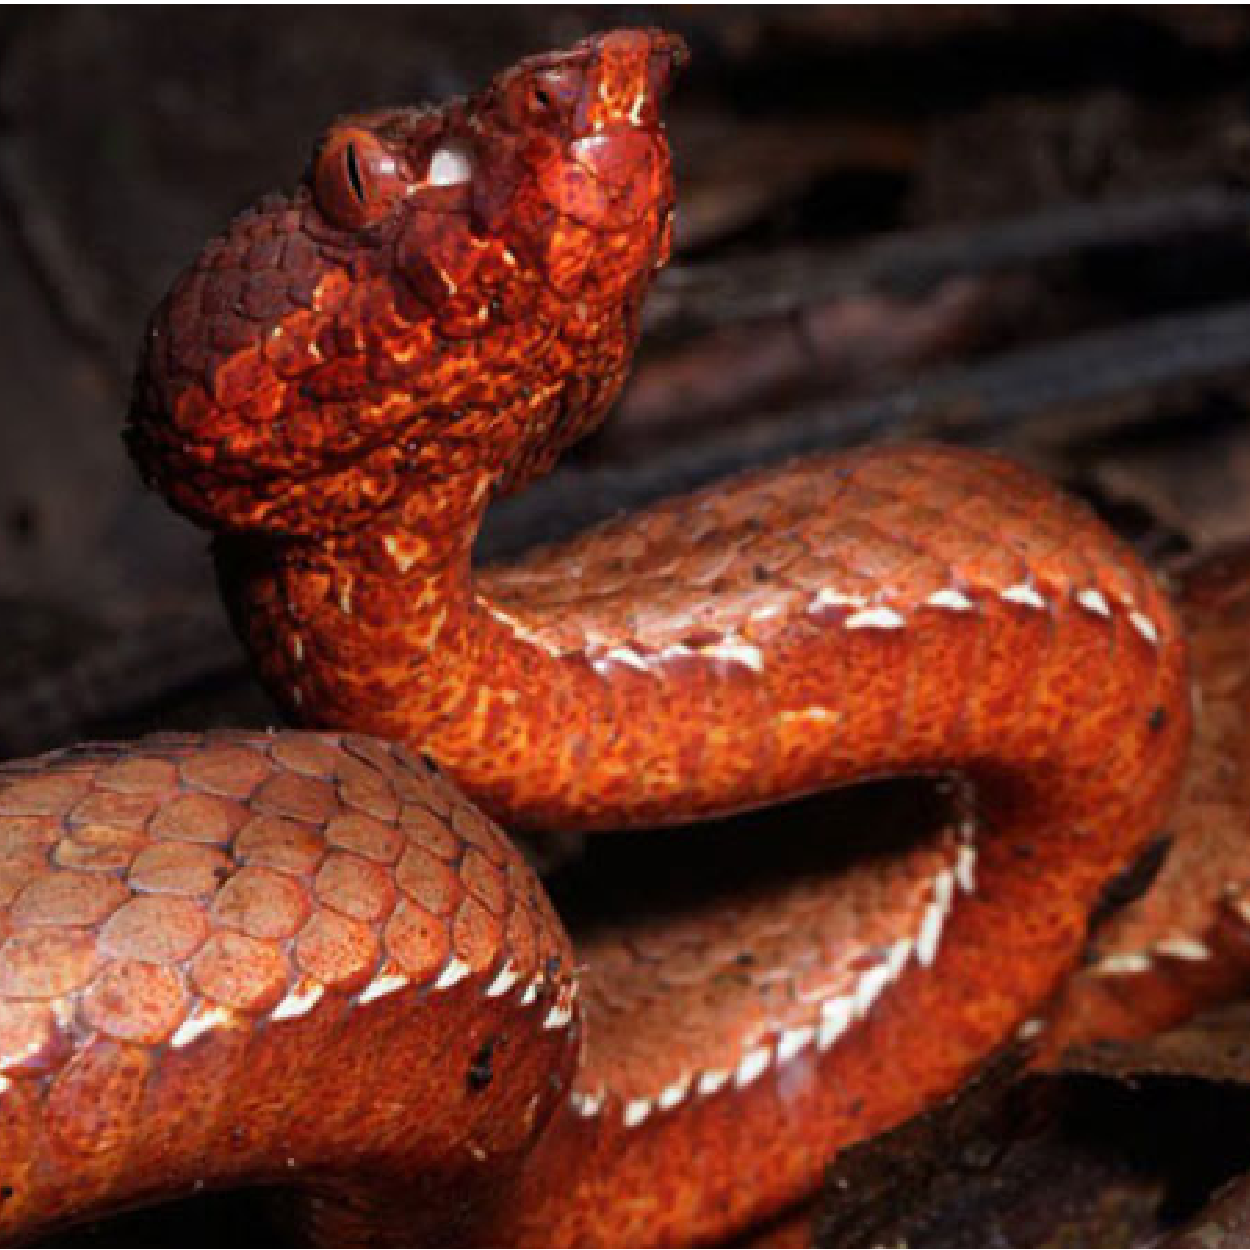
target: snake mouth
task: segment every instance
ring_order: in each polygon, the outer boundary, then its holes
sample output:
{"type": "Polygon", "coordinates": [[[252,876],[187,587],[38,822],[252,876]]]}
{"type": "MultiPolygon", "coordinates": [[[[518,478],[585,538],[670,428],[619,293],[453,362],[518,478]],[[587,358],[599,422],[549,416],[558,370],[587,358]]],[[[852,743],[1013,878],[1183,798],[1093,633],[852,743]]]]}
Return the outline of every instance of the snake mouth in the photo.
{"type": "Polygon", "coordinates": [[[572,1094],[573,1109],[584,1117],[614,1116],[633,1129],[687,1102],[772,1079],[792,1094],[815,1078],[819,1062],[883,1009],[901,979],[929,975],[950,918],[976,886],[977,844],[972,788],[956,778],[919,778],[871,783],[743,816],[661,833],[589,837],[581,857],[551,874],[548,884],[583,965],[582,990],[587,1032],[586,1059],[572,1094]]]}

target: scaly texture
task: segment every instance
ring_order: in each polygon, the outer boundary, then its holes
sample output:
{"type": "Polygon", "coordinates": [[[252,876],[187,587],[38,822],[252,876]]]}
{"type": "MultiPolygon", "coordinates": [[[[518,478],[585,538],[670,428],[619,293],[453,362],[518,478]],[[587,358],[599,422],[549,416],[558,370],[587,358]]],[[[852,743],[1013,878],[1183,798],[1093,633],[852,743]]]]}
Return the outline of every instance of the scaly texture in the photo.
{"type": "Polygon", "coordinates": [[[484,1203],[525,1150],[569,1079],[578,1051],[570,951],[537,880],[511,844],[421,761],[375,741],[290,734],[161,735],[134,745],[70,749],[0,769],[0,1138],[3,1142],[0,1226],[9,1238],[25,1227],[220,1183],[359,1176],[374,1186],[440,1172],[484,1203]]]}
{"type": "MultiPolygon", "coordinates": [[[[202,1078],[195,1060],[231,1038],[305,1074],[229,1113],[256,1149],[247,1171],[223,1143],[175,1142],[177,1116],[130,1066],[164,1059],[186,1026],[150,1008],[174,1033],[130,1040],[97,1080],[127,1088],[126,1139],[157,1141],[168,1186],[272,1176],[291,1158],[314,1185],[313,1234],[329,1242],[411,1244],[421,1235],[489,1244],[716,1243],[811,1193],[832,1151],[903,1120],[953,1088],[1040,1008],[1078,956],[1098,892],[1162,820],[1180,772],[1190,729],[1185,646],[1171,608],[1137,560],[1084,509],[1000,458],[935,448],[876,450],[794,464],[647,510],[505,569],[473,570],[472,542],[489,499],[526,481],[602,417],[624,378],[649,280],[667,254],[673,191],[657,98],[682,51],[672,36],[619,31],[507,70],[479,96],[435,110],[400,110],[347,119],[330,128],[295,196],[267,198],[207,248],[155,315],[131,413],[130,443],[146,475],[189,515],[216,530],[222,586],[263,678],[295,719],[402,741],[428,754],[493,816],[515,827],[579,829],[678,822],[743,810],[871,777],[917,772],[943,776],[947,801],[901,845],[873,826],[820,832],[836,849],[819,873],[804,859],[788,880],[720,878],[707,840],[684,894],[659,889],[585,932],[586,1047],[571,1089],[563,1084],[572,992],[563,982],[543,1011],[527,1000],[547,986],[484,898],[479,930],[499,944],[409,967],[385,943],[361,990],[283,989],[298,1023],[203,1007],[167,1091],[202,1078]],[[392,986],[388,958],[429,996],[410,1016],[420,1055],[372,1029],[392,986]],[[468,1082],[517,1110],[496,1157],[465,1129],[468,1082]],[[396,1047],[403,1072],[363,1071],[349,1089],[335,1065],[358,1039],[364,1055],[396,1047]],[[358,1131],[291,1153],[289,1123],[321,1120],[358,1131]],[[397,1134],[408,1113],[421,1147],[392,1149],[361,1100],[397,1134]],[[310,1095],[300,1082],[319,1071],[335,1078],[310,1095]]],[[[20,1196],[26,1220],[138,1195],[103,1183],[62,1204],[76,1160],[48,1150],[20,1196]]],[[[468,858],[449,868],[429,846],[433,886],[381,872],[369,916],[388,898],[469,887],[468,858]]],[[[255,910],[271,941],[301,942],[293,884],[270,877],[255,910]]],[[[79,1123],[11,1077],[28,1135],[79,1123]]],[[[210,905],[213,914],[246,872],[236,844],[210,905]]],[[[67,921],[95,951],[108,924],[93,912],[67,921]]],[[[13,900],[20,917],[56,917],[56,873],[46,902],[13,900]]],[[[60,987],[75,1019],[93,991],[77,980],[60,987]]],[[[148,1017],[124,987],[109,997],[114,1015],[148,1017]]],[[[235,975],[258,977],[245,953],[235,975]]]]}
{"type": "Polygon", "coordinates": [[[1193,756],[1178,802],[1164,832],[1171,843],[1169,855],[1145,896],[1110,920],[1097,934],[1084,967],[1066,986],[1050,1029],[1044,1059],[1057,1062],[1067,1048],[1085,1043],[1146,1037],[1180,1023],[1200,1009],[1243,994],[1250,983],[1250,867],[1247,863],[1247,813],[1250,809],[1250,660],[1246,643],[1250,621],[1250,548],[1244,546],[1214,553],[1178,574],[1178,598],[1191,640],[1198,709],[1193,756]]]}

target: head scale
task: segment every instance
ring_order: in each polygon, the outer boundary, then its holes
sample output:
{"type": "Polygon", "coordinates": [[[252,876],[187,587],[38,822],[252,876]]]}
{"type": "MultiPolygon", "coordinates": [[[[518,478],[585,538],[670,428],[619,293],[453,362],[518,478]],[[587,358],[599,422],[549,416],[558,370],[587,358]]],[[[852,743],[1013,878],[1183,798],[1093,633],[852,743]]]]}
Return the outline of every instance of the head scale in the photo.
{"type": "Polygon", "coordinates": [[[668,149],[659,115],[660,97],[686,54],[676,36],[632,29],[588,38],[567,51],[530,58],[499,74],[480,95],[435,109],[395,109],[343,118],[323,135],[304,180],[291,197],[268,197],[235,220],[180,278],[152,319],[131,410],[127,440],[145,475],[193,518],[217,529],[310,535],[351,531],[435,481],[472,474],[501,490],[545,468],[563,446],[600,420],[625,377],[645,288],[667,254],[673,199],[668,149]]]}

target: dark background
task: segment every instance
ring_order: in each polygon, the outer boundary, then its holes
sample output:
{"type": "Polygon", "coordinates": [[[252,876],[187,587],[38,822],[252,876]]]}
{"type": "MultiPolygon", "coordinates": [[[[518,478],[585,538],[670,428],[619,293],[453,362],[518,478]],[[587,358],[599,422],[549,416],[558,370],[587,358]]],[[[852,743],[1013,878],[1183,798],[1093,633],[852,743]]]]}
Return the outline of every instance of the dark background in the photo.
{"type": "MultiPolygon", "coordinates": [[[[3,9],[0,18],[0,755],[23,754],[88,736],[128,734],[144,727],[273,721],[218,610],[203,538],[142,491],[119,443],[132,362],[147,312],[205,239],[262,191],[297,179],[319,128],[340,110],[442,97],[473,88],[507,61],[611,24],[666,24],[687,35],[695,60],[671,107],[682,200],[678,254],[648,307],[648,341],[617,418],[548,484],[496,516],[483,548],[498,555],[678,485],[817,445],[917,435],[1007,446],[1083,494],[1151,557],[1161,561],[1246,535],[1250,516],[1250,15],[1243,8],[943,8],[703,9],[3,9]]],[[[1154,1233],[1162,1195],[1178,1210],[1176,1171],[1127,1162],[1125,1140],[1178,1135],[1180,1153],[1215,1152],[1192,1195],[1247,1154],[1231,1103],[1188,1086],[1145,1105],[1105,1091],[1081,1096],[1082,1144],[1024,1164],[1034,1202],[1052,1222],[1076,1192],[1087,1215],[1114,1191],[1127,1228],[1094,1245],[1154,1233]],[[1088,1122],[1114,1146],[1089,1148],[1088,1122]],[[1090,1189],[1072,1186],[1073,1158],[1090,1189]]],[[[992,1216],[1019,1197],[988,1185],[980,1200],[992,1216]]]]}

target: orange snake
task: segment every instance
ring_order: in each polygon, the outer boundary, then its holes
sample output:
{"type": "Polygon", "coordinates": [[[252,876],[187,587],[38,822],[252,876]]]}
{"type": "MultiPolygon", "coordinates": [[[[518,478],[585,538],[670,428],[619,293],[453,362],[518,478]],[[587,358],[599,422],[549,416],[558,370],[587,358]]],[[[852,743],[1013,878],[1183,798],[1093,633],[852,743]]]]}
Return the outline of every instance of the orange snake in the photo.
{"type": "MultiPolygon", "coordinates": [[[[348,735],[165,735],[128,747],[74,749],[0,771],[0,1231],[7,1235],[208,1185],[299,1182],[306,1233],[329,1244],[716,1244],[810,1196],[836,1150],[898,1123],[952,1090],[1040,1011],[1079,957],[1100,891],[1163,823],[1181,774],[1191,727],[1186,648],[1177,614],[1138,560],[1084,508],[1000,457],[933,447],[866,450],[764,470],[614,522],[506,567],[472,568],[472,543],[489,500],[528,481],[601,420],[625,377],[648,284],[667,257],[674,195],[659,98],[684,49],[662,32],[618,31],[518,64],[468,101],[344,118],[329,129],[294,195],[266,197],[205,248],[153,316],[127,436],[146,478],[210,529],[229,609],[268,687],[294,721],[348,735]],[[865,779],[911,773],[938,776],[941,815],[909,840],[879,843],[872,815],[790,847],[793,875],[734,876],[705,832],[683,833],[688,863],[569,937],[520,852],[456,788],[506,828],[550,831],[678,824],[743,811],[865,779]],[[843,842],[839,871],[812,869],[811,853],[843,842]]],[[[811,804],[793,819],[829,823],[811,804]]]]}

